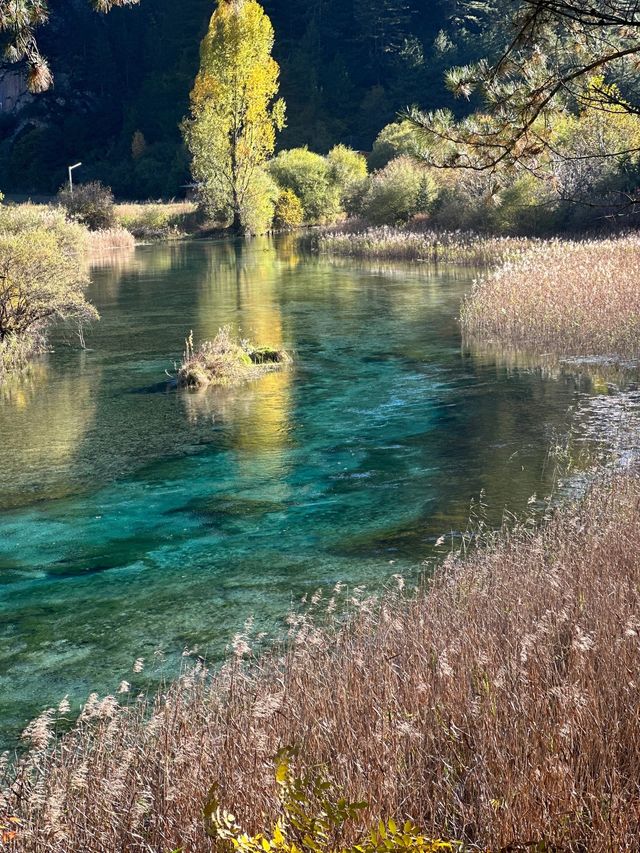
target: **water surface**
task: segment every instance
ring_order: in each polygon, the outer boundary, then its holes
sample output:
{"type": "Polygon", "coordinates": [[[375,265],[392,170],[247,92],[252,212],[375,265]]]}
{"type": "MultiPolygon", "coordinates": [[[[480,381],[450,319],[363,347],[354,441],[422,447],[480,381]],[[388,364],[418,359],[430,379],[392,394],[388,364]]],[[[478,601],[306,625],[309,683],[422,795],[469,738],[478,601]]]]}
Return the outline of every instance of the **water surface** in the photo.
{"type": "Polygon", "coordinates": [[[248,242],[201,242],[145,247],[94,273],[91,295],[103,318],[86,335],[89,352],[79,351],[70,332],[23,383],[0,388],[0,726],[7,739],[44,704],[114,690],[122,678],[143,684],[131,671],[134,659],[166,657],[165,672],[174,672],[186,647],[215,658],[250,613],[269,631],[276,631],[292,600],[311,590],[342,582],[378,586],[397,571],[415,578],[438,537],[465,528],[471,501],[483,493],[489,520],[498,524],[505,508],[519,513],[533,494],[545,495],[551,487],[552,466],[544,465],[551,440],[566,429],[569,408],[585,390],[571,376],[550,377],[463,352],[456,315],[473,273],[412,268],[369,269],[300,255],[293,240],[248,242]],[[226,323],[257,343],[284,346],[295,355],[295,367],[233,391],[197,393],[167,391],[163,385],[191,329],[196,341],[213,335],[226,323]]]}

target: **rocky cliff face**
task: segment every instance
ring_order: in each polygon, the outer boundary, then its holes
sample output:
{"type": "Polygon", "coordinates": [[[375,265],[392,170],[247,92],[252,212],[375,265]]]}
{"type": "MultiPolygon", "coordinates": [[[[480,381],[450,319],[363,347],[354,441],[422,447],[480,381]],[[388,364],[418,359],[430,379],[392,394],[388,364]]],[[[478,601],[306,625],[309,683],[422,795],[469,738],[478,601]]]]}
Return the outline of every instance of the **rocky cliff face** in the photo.
{"type": "Polygon", "coordinates": [[[33,98],[29,93],[27,86],[26,75],[22,69],[18,68],[0,68],[0,114],[10,115],[15,114],[32,102],[33,98]]]}
{"type": "Polygon", "coordinates": [[[94,13],[88,0],[50,0],[51,22],[38,33],[40,48],[51,64],[55,82],[51,90],[34,98],[26,91],[23,74],[15,67],[0,70],[0,190],[21,193],[53,193],[64,182],[68,163],[82,160],[85,165],[78,180],[100,179],[113,186],[120,197],[153,197],[177,195],[188,179],[188,166],[181,148],[180,123],[188,109],[188,95],[197,70],[199,46],[214,0],[144,0],[139,7],[113,10],[108,16],[94,13]],[[143,134],[146,143],[145,156],[134,161],[131,154],[131,140],[137,131],[143,134]]]}

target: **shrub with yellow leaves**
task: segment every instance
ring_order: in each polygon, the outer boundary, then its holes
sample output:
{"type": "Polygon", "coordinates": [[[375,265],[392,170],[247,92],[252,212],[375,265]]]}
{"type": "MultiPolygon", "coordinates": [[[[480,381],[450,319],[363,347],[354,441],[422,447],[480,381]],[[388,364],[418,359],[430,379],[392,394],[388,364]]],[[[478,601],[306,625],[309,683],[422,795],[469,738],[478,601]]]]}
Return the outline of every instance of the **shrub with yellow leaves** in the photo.
{"type": "Polygon", "coordinates": [[[336,792],[331,782],[320,771],[304,775],[295,775],[291,767],[297,751],[287,747],[277,754],[275,775],[281,812],[271,832],[248,835],[238,823],[234,814],[222,808],[218,796],[218,785],[213,786],[204,809],[205,828],[209,836],[227,850],[242,853],[339,853],[393,853],[403,851],[414,853],[463,853],[462,842],[428,838],[409,820],[400,825],[392,819],[380,820],[375,828],[363,833],[357,842],[345,847],[340,842],[346,822],[357,819],[368,806],[367,802],[350,802],[336,792]]]}
{"type": "Polygon", "coordinates": [[[18,837],[18,831],[21,824],[21,820],[14,816],[10,816],[6,817],[0,816],[0,850],[6,847],[9,848],[18,837]]]}

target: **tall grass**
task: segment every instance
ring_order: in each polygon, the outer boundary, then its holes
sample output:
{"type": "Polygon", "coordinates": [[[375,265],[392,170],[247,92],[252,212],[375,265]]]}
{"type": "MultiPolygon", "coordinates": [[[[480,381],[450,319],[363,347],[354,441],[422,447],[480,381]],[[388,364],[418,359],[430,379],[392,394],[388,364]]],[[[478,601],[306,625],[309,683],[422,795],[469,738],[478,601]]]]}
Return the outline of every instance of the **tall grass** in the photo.
{"type": "Polygon", "coordinates": [[[463,839],[476,850],[546,842],[545,851],[629,851],[637,849],[640,784],[640,480],[629,474],[596,486],[580,505],[560,512],[537,532],[529,528],[503,535],[466,559],[449,557],[428,588],[412,596],[390,591],[379,600],[368,600],[357,590],[350,593],[354,617],[340,628],[330,625],[337,598],[313,597],[312,617],[292,616],[287,649],[254,659],[249,634],[236,636],[230,661],[214,676],[199,664],[151,702],[138,696],[122,708],[114,697],[91,697],[74,729],[58,743],[50,741],[55,719],[69,710],[48,711],[25,733],[33,748],[16,770],[5,772],[0,813],[22,818],[15,849],[31,853],[99,853],[185,850],[194,853],[212,849],[203,829],[202,810],[211,783],[219,783],[218,797],[250,832],[262,829],[278,810],[271,758],[284,745],[298,746],[305,767],[324,766],[348,799],[369,802],[361,821],[367,827],[379,817],[409,817],[428,834],[463,839]]]}
{"type": "Polygon", "coordinates": [[[623,238],[581,242],[555,240],[536,244],[525,253],[478,280],[462,308],[462,322],[466,334],[484,341],[498,341],[501,345],[542,353],[577,356],[595,356],[636,359],[640,356],[640,290],[637,271],[640,264],[640,237],[628,236],[623,238]]]}
{"type": "Polygon", "coordinates": [[[532,241],[523,238],[505,237],[488,237],[465,231],[433,231],[417,226],[402,228],[385,226],[352,231],[353,225],[342,228],[337,228],[322,234],[318,240],[320,253],[360,259],[402,261],[420,261],[434,263],[451,263],[476,266],[483,266],[518,257],[523,251],[532,245],[532,241]]]}
{"type": "Polygon", "coordinates": [[[116,219],[119,225],[129,231],[138,239],[142,240],[165,239],[169,237],[178,237],[186,233],[190,233],[196,229],[199,219],[198,208],[194,203],[188,202],[156,203],[149,202],[145,203],[126,203],[115,205],[115,211],[116,219]]]}
{"type": "Polygon", "coordinates": [[[65,253],[81,255],[87,250],[88,230],[82,225],[68,218],[62,208],[54,206],[29,203],[16,205],[0,204],[0,232],[12,235],[18,235],[28,232],[42,229],[54,234],[61,247],[65,253]]]}
{"type": "Polygon", "coordinates": [[[89,232],[87,236],[89,257],[92,262],[95,259],[100,260],[105,254],[110,255],[116,250],[132,251],[135,247],[135,237],[126,229],[119,227],[114,228],[89,232]]]}

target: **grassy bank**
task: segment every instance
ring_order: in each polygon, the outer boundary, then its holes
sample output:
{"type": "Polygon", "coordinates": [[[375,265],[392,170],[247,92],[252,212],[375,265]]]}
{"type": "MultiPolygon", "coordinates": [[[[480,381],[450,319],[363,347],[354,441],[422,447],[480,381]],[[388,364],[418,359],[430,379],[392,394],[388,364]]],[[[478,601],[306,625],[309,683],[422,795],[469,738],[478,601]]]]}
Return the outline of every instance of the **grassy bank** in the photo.
{"type": "Polygon", "coordinates": [[[410,262],[449,263],[477,266],[483,266],[516,258],[532,245],[532,241],[525,238],[480,236],[472,232],[458,231],[435,231],[419,225],[404,227],[365,227],[360,229],[351,224],[345,227],[327,231],[318,238],[319,251],[323,254],[367,260],[381,260],[410,262]]]}
{"type": "Polygon", "coordinates": [[[527,252],[477,281],[462,310],[462,322],[466,334],[484,341],[493,341],[505,346],[537,353],[552,353],[557,355],[611,357],[624,360],[637,360],[640,356],[640,291],[637,274],[640,257],[640,238],[628,236],[623,238],[581,242],[547,241],[532,246],[527,252]]]}
{"type": "Polygon", "coordinates": [[[300,769],[322,768],[349,800],[368,802],[345,835],[326,845],[333,850],[381,818],[410,819],[431,836],[462,839],[473,850],[522,849],[581,851],[633,850],[637,842],[640,754],[640,480],[631,474],[595,486],[581,505],[561,511],[538,532],[519,530],[505,535],[465,560],[450,557],[427,590],[407,599],[398,591],[370,601],[351,593],[354,615],[348,626],[324,628],[336,601],[314,597],[313,617],[292,617],[287,651],[252,660],[249,636],[236,636],[233,655],[220,674],[211,677],[200,664],[150,703],[138,698],[121,708],[114,697],[91,697],[73,731],[54,746],[50,740],[55,718],[68,710],[47,712],[28,732],[33,751],[14,775],[7,771],[0,813],[20,817],[16,850],[76,853],[211,851],[203,826],[203,809],[211,784],[219,783],[218,798],[250,832],[266,828],[278,813],[272,758],[283,745],[300,747],[300,769]]]}
{"type": "Polygon", "coordinates": [[[149,203],[123,203],[115,205],[114,212],[118,226],[127,230],[138,240],[143,241],[170,239],[177,239],[197,232],[200,224],[200,218],[197,205],[189,202],[168,202],[149,203]]]}

